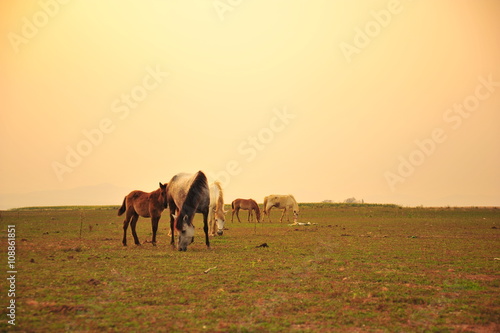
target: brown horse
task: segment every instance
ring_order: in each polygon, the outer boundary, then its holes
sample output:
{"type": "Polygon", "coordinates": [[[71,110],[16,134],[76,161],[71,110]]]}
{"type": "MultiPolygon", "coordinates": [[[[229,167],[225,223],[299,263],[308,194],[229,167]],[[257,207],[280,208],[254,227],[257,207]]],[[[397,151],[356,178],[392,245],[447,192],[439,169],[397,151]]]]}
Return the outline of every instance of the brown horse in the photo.
{"type": "Polygon", "coordinates": [[[239,216],[239,211],[240,209],[247,210],[249,211],[248,216],[248,222],[251,222],[251,217],[253,217],[252,213],[255,209],[256,218],[257,222],[260,222],[260,210],[258,205],[255,200],[251,199],[235,199],[232,203],[232,217],[231,222],[233,222],[235,212],[239,222],[241,222],[239,216]]]}
{"type": "Polygon", "coordinates": [[[118,212],[118,216],[121,216],[126,210],[126,217],[123,223],[124,236],[122,242],[124,246],[127,246],[126,234],[129,223],[130,223],[133,237],[136,245],[141,245],[136,232],[136,226],[139,216],[144,217],[151,217],[153,237],[152,240],[152,244],[156,247],[156,235],[162,211],[167,207],[167,184],[158,183],[161,187],[152,192],[148,193],[136,190],[129,193],[124,199],[121,207],[118,212]]]}
{"type": "Polygon", "coordinates": [[[168,204],[171,215],[170,224],[171,222],[171,245],[175,246],[174,233],[174,227],[179,234],[178,251],[186,251],[188,246],[194,241],[194,229],[193,220],[195,213],[202,213],[204,225],[205,241],[207,248],[210,248],[208,232],[208,220],[210,197],[209,188],[206,176],[202,171],[198,171],[195,175],[191,174],[181,173],[176,175],[170,180],[167,193],[168,199],[168,204]]]}

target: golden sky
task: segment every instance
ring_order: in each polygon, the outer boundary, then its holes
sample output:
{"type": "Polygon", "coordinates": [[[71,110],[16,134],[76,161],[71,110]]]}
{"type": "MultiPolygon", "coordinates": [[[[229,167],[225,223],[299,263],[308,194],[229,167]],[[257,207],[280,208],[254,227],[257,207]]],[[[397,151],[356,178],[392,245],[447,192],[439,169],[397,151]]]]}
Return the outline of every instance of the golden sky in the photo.
{"type": "Polygon", "coordinates": [[[387,0],[383,1],[275,0],[208,0],[134,1],[58,0],[10,1],[0,3],[0,51],[1,120],[0,125],[0,194],[64,189],[108,183],[129,190],[139,189],[151,191],[177,173],[204,170],[212,181],[218,177],[224,184],[227,203],[238,197],[261,199],[266,195],[291,193],[301,202],[355,198],[371,202],[385,202],[406,205],[500,205],[500,0],[387,0]]]}

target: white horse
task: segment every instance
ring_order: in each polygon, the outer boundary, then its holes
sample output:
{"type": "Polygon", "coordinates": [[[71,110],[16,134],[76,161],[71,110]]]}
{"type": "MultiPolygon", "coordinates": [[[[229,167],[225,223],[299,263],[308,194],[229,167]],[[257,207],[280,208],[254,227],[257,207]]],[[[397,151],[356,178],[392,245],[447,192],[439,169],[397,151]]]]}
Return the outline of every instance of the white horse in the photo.
{"type": "Polygon", "coordinates": [[[174,176],[168,184],[167,191],[167,200],[171,215],[170,224],[171,222],[171,245],[175,247],[174,234],[174,230],[177,230],[179,237],[178,247],[179,251],[186,251],[188,246],[194,241],[194,229],[193,220],[195,213],[203,213],[203,228],[205,235],[205,242],[208,249],[210,246],[208,231],[209,197],[209,188],[206,176],[201,170],[195,174],[191,174],[181,173],[174,176]]]}
{"type": "Polygon", "coordinates": [[[221,187],[220,182],[216,181],[209,186],[210,193],[209,216],[209,236],[215,236],[216,226],[217,223],[217,233],[219,236],[223,235],[223,232],[225,220],[225,214],[228,212],[224,210],[224,205],[223,192],[221,187]]]}
{"type": "MultiPolygon", "coordinates": [[[[264,218],[266,214],[269,218],[269,222],[271,222],[270,216],[270,212],[273,207],[280,209],[284,209],[280,219],[280,223],[282,222],[283,218],[288,211],[288,210],[293,209],[294,218],[294,222],[296,224],[299,212],[299,207],[293,195],[269,195],[264,198],[264,206],[263,204],[264,218]]],[[[289,217],[287,213],[287,221],[289,221],[289,217]]]]}

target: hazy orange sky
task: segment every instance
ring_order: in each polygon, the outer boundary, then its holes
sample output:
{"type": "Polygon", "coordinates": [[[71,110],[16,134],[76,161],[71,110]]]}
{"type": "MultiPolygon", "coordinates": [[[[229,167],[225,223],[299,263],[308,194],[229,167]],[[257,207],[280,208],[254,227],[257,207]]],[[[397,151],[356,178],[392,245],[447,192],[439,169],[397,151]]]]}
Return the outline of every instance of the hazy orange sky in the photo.
{"type": "MultiPolygon", "coordinates": [[[[141,189],[150,192],[179,172],[205,171],[211,181],[218,178],[224,183],[226,203],[238,197],[261,199],[267,194],[294,194],[298,202],[341,201],[351,196],[366,201],[406,205],[500,205],[500,0],[379,1],[259,0],[132,1],[61,0],[9,1],[0,3],[1,52],[0,57],[1,112],[0,135],[0,194],[66,189],[108,183],[128,190],[141,189]]],[[[122,198],[111,198],[102,204],[119,204],[122,198]]]]}

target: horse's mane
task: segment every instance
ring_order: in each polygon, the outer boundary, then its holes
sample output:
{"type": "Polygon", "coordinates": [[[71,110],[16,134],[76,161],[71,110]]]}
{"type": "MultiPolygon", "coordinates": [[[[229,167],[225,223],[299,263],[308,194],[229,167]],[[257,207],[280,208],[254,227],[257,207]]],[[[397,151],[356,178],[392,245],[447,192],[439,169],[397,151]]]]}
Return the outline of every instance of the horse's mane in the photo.
{"type": "MultiPolygon", "coordinates": [[[[147,196],[149,200],[158,200],[162,191],[162,187],[160,186],[159,188],[151,192],[147,193],[147,196]]],[[[164,186],[168,186],[168,183],[165,183],[164,186]]],[[[168,190],[168,187],[167,188],[168,190]]]]}
{"type": "Polygon", "coordinates": [[[184,216],[188,214],[194,213],[203,197],[203,189],[208,187],[208,183],[207,179],[205,175],[202,171],[198,171],[194,178],[188,191],[184,202],[178,216],[176,226],[177,230],[182,230],[182,224],[184,216]]]}
{"type": "Polygon", "coordinates": [[[158,198],[161,191],[161,188],[159,188],[149,193],[148,196],[149,198],[153,199],[153,200],[158,198]]]}
{"type": "Polygon", "coordinates": [[[214,184],[218,189],[220,193],[220,194],[217,199],[218,203],[218,205],[216,205],[222,208],[222,209],[224,208],[223,191],[221,185],[219,181],[215,181],[214,184]]]}

